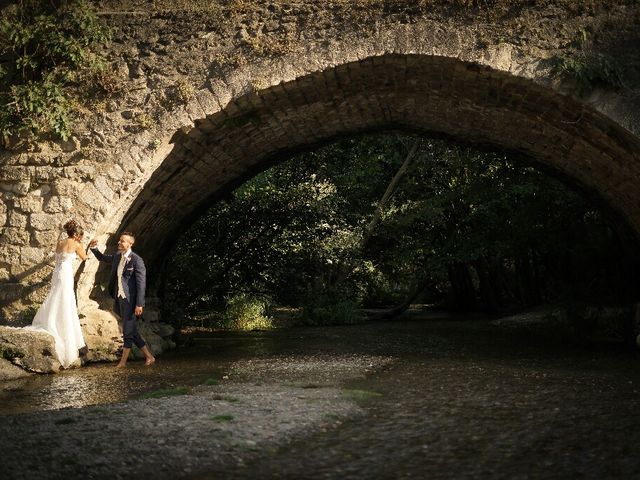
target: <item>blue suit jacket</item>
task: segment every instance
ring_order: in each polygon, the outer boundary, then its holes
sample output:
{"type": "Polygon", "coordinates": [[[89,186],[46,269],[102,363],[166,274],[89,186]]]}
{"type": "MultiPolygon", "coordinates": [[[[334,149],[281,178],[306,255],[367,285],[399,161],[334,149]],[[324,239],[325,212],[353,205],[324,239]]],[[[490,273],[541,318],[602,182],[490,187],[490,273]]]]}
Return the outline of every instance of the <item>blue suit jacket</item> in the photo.
{"type": "MultiPolygon", "coordinates": [[[[141,257],[132,251],[123,269],[122,278],[123,289],[127,300],[131,307],[140,306],[145,307],[146,275],[146,268],[141,257]]],[[[110,295],[115,299],[117,294],[117,271],[121,256],[121,252],[111,255],[106,255],[95,249],[91,249],[94,254],[99,261],[111,264],[111,271],[108,290],[110,295]]]]}

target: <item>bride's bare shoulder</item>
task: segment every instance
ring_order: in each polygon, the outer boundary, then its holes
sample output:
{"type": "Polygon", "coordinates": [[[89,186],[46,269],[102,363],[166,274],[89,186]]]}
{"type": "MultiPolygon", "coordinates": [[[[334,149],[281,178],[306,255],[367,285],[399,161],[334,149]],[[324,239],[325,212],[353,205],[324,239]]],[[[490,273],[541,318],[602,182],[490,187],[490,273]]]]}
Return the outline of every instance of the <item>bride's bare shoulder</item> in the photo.
{"type": "Polygon", "coordinates": [[[75,240],[68,238],[58,241],[56,248],[56,253],[61,253],[68,252],[68,249],[72,246],[71,243],[75,240]]]}

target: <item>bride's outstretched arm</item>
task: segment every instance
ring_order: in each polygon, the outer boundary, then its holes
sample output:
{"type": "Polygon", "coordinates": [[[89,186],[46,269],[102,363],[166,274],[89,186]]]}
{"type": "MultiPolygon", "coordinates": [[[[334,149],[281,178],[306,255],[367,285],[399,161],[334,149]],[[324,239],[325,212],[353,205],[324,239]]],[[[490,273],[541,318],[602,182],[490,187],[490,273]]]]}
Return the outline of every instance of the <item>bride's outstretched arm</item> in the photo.
{"type": "Polygon", "coordinates": [[[87,255],[83,247],[82,243],[78,242],[76,242],[76,249],[75,251],[82,261],[84,261],[87,259],[87,255]]]}

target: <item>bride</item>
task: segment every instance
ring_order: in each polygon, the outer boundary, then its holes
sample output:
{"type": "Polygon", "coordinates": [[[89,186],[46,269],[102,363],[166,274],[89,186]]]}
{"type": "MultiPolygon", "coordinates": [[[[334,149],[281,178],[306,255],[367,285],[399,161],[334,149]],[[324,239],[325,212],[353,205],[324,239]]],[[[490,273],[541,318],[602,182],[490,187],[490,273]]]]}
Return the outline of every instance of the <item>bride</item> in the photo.
{"type": "Polygon", "coordinates": [[[32,322],[32,327],[45,330],[54,337],[57,355],[62,367],[67,368],[79,359],[79,351],[85,344],[79,321],[74,290],[73,260],[78,257],[85,261],[87,257],[80,242],[83,236],[83,229],[73,220],[69,220],[63,227],[69,237],[58,242],[55,252],[55,267],[51,281],[51,289],[32,322]]]}

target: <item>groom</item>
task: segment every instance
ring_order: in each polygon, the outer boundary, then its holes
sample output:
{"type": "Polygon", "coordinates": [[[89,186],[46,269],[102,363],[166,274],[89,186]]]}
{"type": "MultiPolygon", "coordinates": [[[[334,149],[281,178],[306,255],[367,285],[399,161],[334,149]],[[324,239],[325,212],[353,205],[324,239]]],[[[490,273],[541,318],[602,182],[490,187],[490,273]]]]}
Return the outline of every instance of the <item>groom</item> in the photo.
{"type": "Polygon", "coordinates": [[[111,264],[111,271],[109,285],[109,293],[115,299],[114,312],[121,317],[122,323],[124,345],[122,355],[117,367],[121,368],[125,366],[133,344],[140,348],[146,359],[145,364],[150,365],[155,362],[155,358],[138,331],[136,319],[142,315],[145,303],[146,269],[142,258],[131,250],[135,240],[134,234],[125,231],[120,237],[118,243],[118,253],[111,255],[105,255],[96,248],[97,243],[96,239],[91,240],[89,246],[98,260],[111,264]]]}

